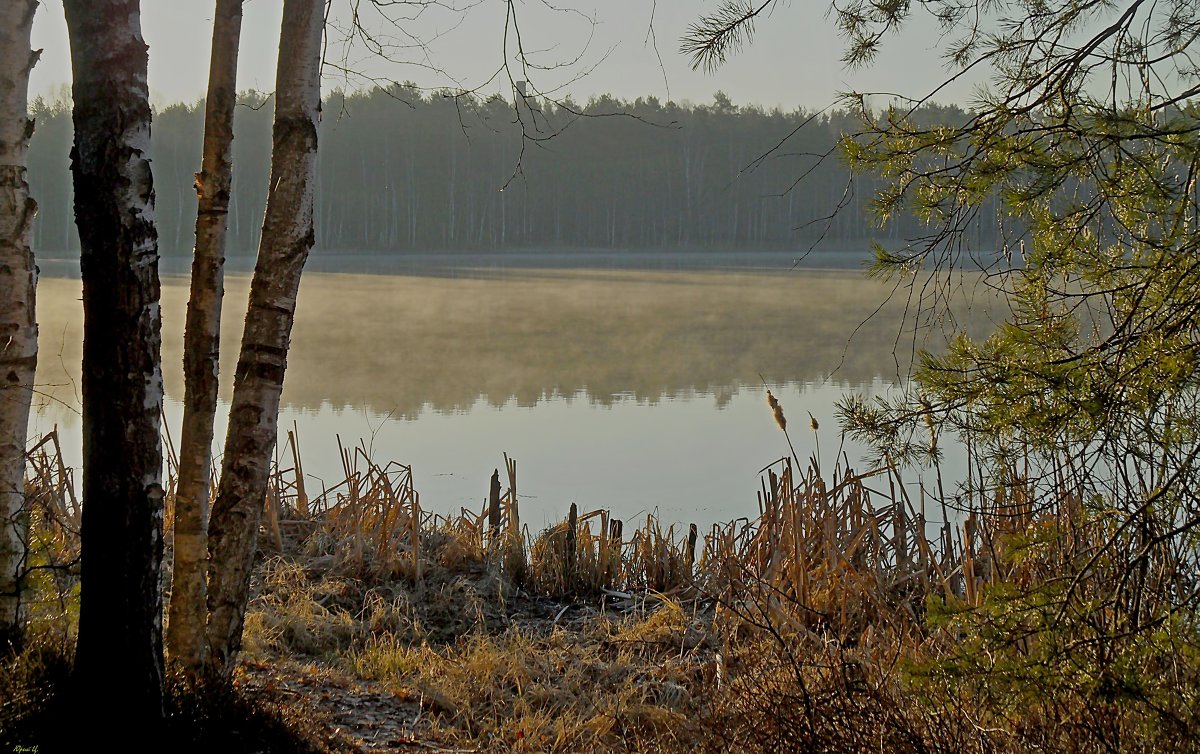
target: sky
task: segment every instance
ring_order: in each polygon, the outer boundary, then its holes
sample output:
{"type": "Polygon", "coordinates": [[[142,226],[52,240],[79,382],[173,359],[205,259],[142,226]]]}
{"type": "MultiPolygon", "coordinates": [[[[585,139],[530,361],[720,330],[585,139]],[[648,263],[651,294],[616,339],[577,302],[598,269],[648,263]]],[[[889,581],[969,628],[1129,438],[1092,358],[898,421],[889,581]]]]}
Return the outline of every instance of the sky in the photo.
{"type": "MultiPolygon", "coordinates": [[[[904,33],[888,39],[878,60],[867,70],[850,71],[840,62],[845,46],[828,14],[829,0],[780,0],[772,13],[757,24],[753,43],[714,72],[695,71],[679,49],[679,39],[702,12],[716,8],[716,0],[554,0],[518,0],[513,4],[523,49],[534,68],[512,70],[514,79],[528,79],[538,91],[573,97],[579,103],[604,92],[626,100],[648,95],[679,102],[706,103],[721,89],[738,105],[815,109],[831,104],[841,91],[863,91],[922,95],[946,78],[937,26],[919,10],[904,33]]],[[[505,59],[507,1],[503,0],[447,0],[408,18],[383,19],[368,0],[361,0],[360,16],[373,37],[385,49],[387,61],[358,42],[347,47],[342,41],[353,0],[332,0],[324,89],[357,88],[376,80],[412,81],[425,88],[479,89],[484,93],[512,91],[507,77],[495,78],[505,59]],[[444,5],[472,6],[458,14],[444,5]],[[350,78],[336,68],[340,66],[360,73],[350,78]]],[[[206,85],[213,1],[209,0],[142,0],[143,33],[150,47],[149,76],[152,102],[157,106],[202,99],[206,85]]],[[[239,63],[239,89],[272,90],[282,0],[246,0],[239,63]]],[[[33,47],[44,51],[31,76],[31,96],[57,97],[70,80],[69,51],[61,2],[43,1],[34,20],[33,47]]],[[[968,84],[938,95],[941,102],[966,102],[972,92],[968,84]]],[[[516,36],[511,21],[507,30],[508,60],[515,58],[516,36]]]]}

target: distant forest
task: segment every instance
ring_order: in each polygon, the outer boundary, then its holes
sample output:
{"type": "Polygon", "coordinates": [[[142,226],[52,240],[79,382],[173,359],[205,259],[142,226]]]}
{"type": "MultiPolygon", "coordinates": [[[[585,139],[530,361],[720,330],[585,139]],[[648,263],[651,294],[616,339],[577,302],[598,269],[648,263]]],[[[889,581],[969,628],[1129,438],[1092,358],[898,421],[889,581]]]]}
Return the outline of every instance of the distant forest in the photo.
{"type": "MultiPolygon", "coordinates": [[[[848,114],[835,111],[822,115],[736,106],[721,92],[707,105],[680,105],[648,97],[629,102],[602,96],[581,105],[530,100],[518,109],[500,97],[485,100],[422,93],[408,86],[327,97],[321,123],[316,232],[317,251],[397,251],[555,249],[793,248],[823,239],[823,248],[861,251],[868,239],[909,237],[922,232],[915,218],[901,218],[882,231],[867,212],[876,185],[870,178],[853,178],[833,148],[839,136],[857,125],[848,114]]],[[[154,115],[152,154],[161,252],[171,256],[191,251],[196,207],[192,181],[201,159],[203,102],[167,107],[154,115]]],[[[35,248],[46,253],[77,251],[79,244],[73,220],[69,157],[72,129],[69,105],[37,99],[31,107],[36,126],[29,153],[29,183],[40,208],[35,227],[35,248]]],[[[229,221],[231,254],[246,254],[257,248],[268,183],[272,102],[268,94],[244,93],[235,118],[234,192],[229,221]]],[[[962,120],[961,109],[933,106],[925,117],[962,120]]],[[[977,227],[974,242],[992,244],[995,227],[977,227]]]]}

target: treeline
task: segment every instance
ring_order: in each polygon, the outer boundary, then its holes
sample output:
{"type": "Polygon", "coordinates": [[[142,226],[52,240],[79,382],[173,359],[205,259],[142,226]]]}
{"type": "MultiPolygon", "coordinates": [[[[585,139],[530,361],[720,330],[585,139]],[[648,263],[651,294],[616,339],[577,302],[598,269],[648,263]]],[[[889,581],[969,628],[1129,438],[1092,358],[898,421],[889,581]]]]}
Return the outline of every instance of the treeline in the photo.
{"type": "MultiPolygon", "coordinates": [[[[652,97],[626,102],[603,96],[582,105],[528,100],[515,109],[507,100],[430,95],[405,87],[327,97],[322,120],[316,231],[318,250],[392,251],[602,248],[606,249],[786,247],[822,239],[833,247],[860,250],[870,237],[905,238],[922,233],[915,218],[901,218],[882,232],[866,211],[876,188],[874,180],[853,177],[832,148],[841,134],[855,129],[855,121],[843,111],[820,115],[736,106],[720,92],[709,105],[665,104],[652,97]]],[[[152,152],[161,250],[168,255],[191,251],[196,204],[192,181],[200,163],[203,104],[170,106],[155,115],[152,152]]],[[[29,154],[29,181],[40,208],[35,229],[35,247],[43,252],[78,250],[69,173],[70,109],[38,99],[32,105],[36,128],[29,154]]],[[[272,102],[269,96],[248,92],[237,107],[233,198],[230,211],[231,254],[257,249],[268,182],[272,102]]],[[[981,223],[974,231],[976,243],[989,244],[996,230],[981,223]]],[[[955,108],[933,108],[928,117],[956,119],[964,114],[955,108]]]]}

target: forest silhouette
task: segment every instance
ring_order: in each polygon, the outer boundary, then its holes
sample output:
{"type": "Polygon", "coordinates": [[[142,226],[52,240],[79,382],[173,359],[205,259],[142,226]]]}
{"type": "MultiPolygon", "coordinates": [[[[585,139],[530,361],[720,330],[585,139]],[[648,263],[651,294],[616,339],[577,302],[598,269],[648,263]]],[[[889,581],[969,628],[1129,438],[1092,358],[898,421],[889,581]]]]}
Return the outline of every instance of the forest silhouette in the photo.
{"type": "MultiPolygon", "coordinates": [[[[806,249],[819,240],[823,247],[862,254],[870,240],[887,240],[867,209],[879,187],[875,178],[854,176],[834,150],[838,140],[858,126],[848,112],[783,111],[736,105],[720,91],[709,104],[664,103],[651,96],[626,102],[602,95],[583,104],[529,100],[518,107],[499,97],[484,100],[396,86],[346,94],[336,91],[324,99],[320,138],[316,231],[316,252],[454,251],[532,249],[806,249]]],[[[202,102],[167,106],[155,114],[152,135],[160,249],[165,256],[188,256],[193,245],[194,172],[199,163],[204,110],[202,102]]],[[[67,101],[37,100],[30,106],[37,123],[29,151],[29,181],[40,206],[33,242],[46,258],[79,249],[72,216],[69,165],[71,122],[67,101]]],[[[268,95],[249,91],[241,95],[235,118],[233,194],[229,214],[229,254],[247,254],[258,247],[266,195],[273,99],[268,95]]],[[[886,238],[903,239],[922,233],[918,219],[907,215],[888,225],[886,238]]],[[[929,121],[959,122],[965,114],[957,107],[926,105],[918,116],[929,121]]],[[[972,230],[979,247],[993,246],[997,229],[981,224],[972,230]]]]}

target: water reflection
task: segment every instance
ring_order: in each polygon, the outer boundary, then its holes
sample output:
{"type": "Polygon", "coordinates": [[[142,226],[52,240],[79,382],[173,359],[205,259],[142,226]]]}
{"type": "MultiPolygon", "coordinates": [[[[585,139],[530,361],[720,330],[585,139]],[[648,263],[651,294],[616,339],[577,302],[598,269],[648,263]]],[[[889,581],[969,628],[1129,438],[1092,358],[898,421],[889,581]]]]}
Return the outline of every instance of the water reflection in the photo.
{"type": "MultiPolygon", "coordinates": [[[[837,443],[831,403],[846,390],[882,391],[905,372],[914,341],[904,328],[905,291],[881,306],[889,289],[852,271],[700,271],[544,269],[469,269],[454,274],[384,275],[309,273],[302,285],[284,394],[283,427],[297,423],[303,439],[306,469],[333,482],[337,471],[336,435],[349,444],[366,437],[378,457],[412,462],[427,505],[445,509],[477,503],[502,450],[519,459],[527,504],[556,517],[570,501],[633,512],[658,507],[665,515],[708,520],[752,512],[755,471],[786,451],[761,400],[765,382],[774,388],[796,421],[809,410],[823,423],[825,443],[837,443]]],[[[76,434],[81,328],[78,280],[45,277],[41,281],[38,300],[42,342],[39,364],[40,429],[57,422],[76,434]]],[[[175,276],[163,284],[163,356],[169,423],[178,428],[186,280],[175,276]]],[[[224,315],[223,400],[227,400],[249,283],[245,275],[229,277],[224,315]]],[[[954,294],[956,315],[978,333],[990,328],[984,295],[963,284],[954,294]]]]}

